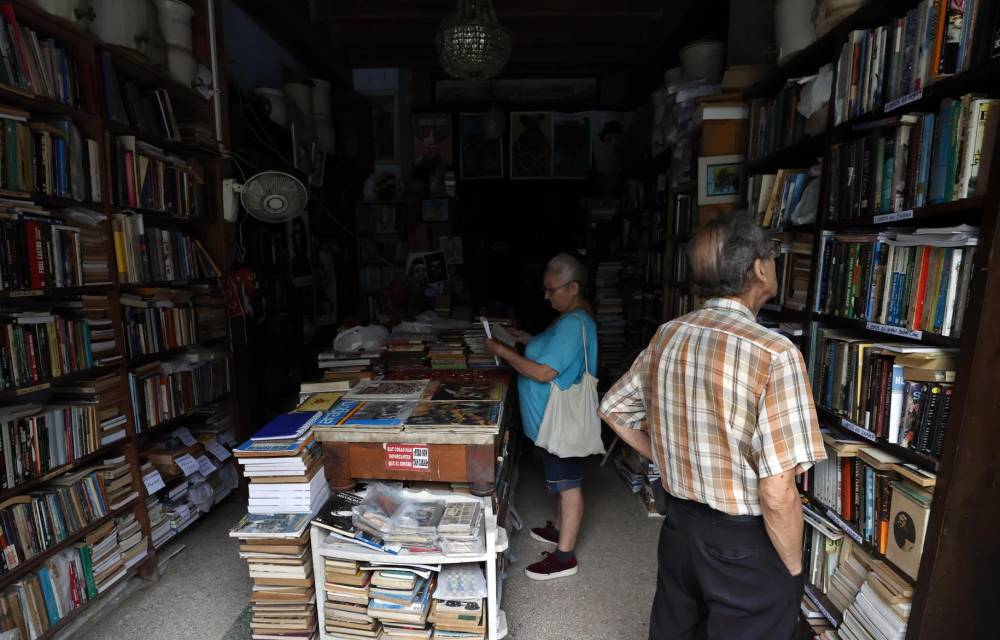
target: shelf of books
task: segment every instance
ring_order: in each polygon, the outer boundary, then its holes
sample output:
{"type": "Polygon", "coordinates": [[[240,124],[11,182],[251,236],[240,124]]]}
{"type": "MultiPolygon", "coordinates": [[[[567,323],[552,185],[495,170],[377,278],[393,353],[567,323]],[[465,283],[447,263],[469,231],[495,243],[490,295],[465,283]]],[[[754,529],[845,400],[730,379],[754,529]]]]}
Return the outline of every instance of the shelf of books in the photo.
{"type": "Polygon", "coordinates": [[[153,525],[161,525],[149,496],[168,513],[201,510],[235,484],[237,474],[227,449],[235,443],[230,422],[228,324],[216,261],[205,248],[218,246],[222,232],[215,193],[205,186],[219,175],[222,160],[213,146],[191,132],[214,128],[212,104],[191,89],[178,86],[140,56],[106,44],[25,0],[0,1],[0,138],[0,348],[0,521],[7,541],[0,576],[0,627],[19,630],[22,638],[51,638],[82,608],[131,575],[153,576],[156,569],[153,525]],[[166,477],[161,498],[145,479],[177,444],[177,431],[196,437],[187,454],[201,466],[196,477],[191,466],[176,467],[191,488],[181,493],[177,477],[166,477]],[[149,380],[160,385],[153,395],[149,380]]]}
{"type": "Polygon", "coordinates": [[[747,207],[782,240],[778,271],[782,294],[762,311],[762,321],[792,337],[806,356],[829,458],[800,477],[807,526],[804,553],[808,583],[802,609],[812,636],[922,638],[975,636],[983,623],[957,594],[990,577],[956,550],[1000,530],[996,515],[984,514],[981,525],[955,536],[959,516],[946,506],[985,501],[983,473],[997,449],[989,419],[993,401],[971,381],[995,375],[995,342],[983,320],[997,312],[997,267],[991,263],[1000,197],[1000,170],[995,166],[996,134],[1000,111],[993,88],[1000,72],[1000,53],[994,37],[998,16],[996,3],[980,0],[958,3],[914,0],[866,4],[752,89],[747,207]],[[800,104],[817,99],[803,90],[800,78],[813,74],[831,79],[825,130],[805,121],[800,104]]]}

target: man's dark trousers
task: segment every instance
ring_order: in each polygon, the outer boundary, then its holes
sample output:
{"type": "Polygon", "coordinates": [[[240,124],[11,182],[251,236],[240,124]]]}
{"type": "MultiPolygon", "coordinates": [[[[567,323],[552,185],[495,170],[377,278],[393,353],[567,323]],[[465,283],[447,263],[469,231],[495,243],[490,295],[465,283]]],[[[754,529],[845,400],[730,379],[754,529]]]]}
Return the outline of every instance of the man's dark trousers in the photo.
{"type": "Polygon", "coordinates": [[[657,589],[651,615],[649,640],[790,640],[795,636],[803,588],[802,577],[791,576],[768,537],[761,516],[730,516],[702,504],[668,496],[666,518],[660,534],[658,551],[659,569],[657,589]]]}

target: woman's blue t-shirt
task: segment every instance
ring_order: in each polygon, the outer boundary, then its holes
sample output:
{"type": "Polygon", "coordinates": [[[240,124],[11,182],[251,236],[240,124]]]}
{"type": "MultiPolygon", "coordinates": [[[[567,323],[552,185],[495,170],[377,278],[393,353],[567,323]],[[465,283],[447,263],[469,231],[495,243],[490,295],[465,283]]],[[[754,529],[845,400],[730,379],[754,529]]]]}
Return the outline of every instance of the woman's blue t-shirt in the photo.
{"type": "MultiPolygon", "coordinates": [[[[580,381],[584,366],[582,321],[586,331],[588,371],[596,377],[598,362],[597,328],[592,318],[584,310],[577,310],[562,316],[543,332],[532,339],[525,348],[525,358],[548,366],[557,372],[555,383],[562,389],[567,389],[580,381]]],[[[534,441],[537,437],[551,390],[550,384],[534,381],[522,375],[518,380],[518,388],[523,429],[526,435],[534,441]]]]}

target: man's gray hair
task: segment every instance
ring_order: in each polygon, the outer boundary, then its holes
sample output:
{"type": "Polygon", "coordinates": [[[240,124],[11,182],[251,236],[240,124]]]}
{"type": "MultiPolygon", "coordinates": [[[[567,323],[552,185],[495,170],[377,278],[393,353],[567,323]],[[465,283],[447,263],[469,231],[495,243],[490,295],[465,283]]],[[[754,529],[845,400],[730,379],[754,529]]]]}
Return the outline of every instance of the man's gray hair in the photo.
{"type": "Polygon", "coordinates": [[[582,290],[587,280],[587,273],[586,269],[582,263],[571,255],[564,253],[560,253],[554,257],[548,262],[546,270],[561,275],[565,280],[565,284],[572,282],[578,282],[582,290]]]}
{"type": "Polygon", "coordinates": [[[708,223],[694,235],[689,246],[689,256],[692,280],[692,288],[696,294],[708,297],[721,297],[737,295],[746,291],[751,284],[754,265],[757,259],[766,260],[772,255],[771,238],[757,223],[754,217],[745,211],[740,211],[723,215],[708,223]]]}

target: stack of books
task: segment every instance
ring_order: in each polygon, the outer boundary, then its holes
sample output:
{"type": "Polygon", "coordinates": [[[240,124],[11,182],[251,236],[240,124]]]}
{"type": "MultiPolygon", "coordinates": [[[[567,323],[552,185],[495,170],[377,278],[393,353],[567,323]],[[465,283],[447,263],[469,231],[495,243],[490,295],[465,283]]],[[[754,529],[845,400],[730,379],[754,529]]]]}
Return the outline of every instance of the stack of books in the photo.
{"type": "Polygon", "coordinates": [[[109,521],[86,537],[85,542],[90,548],[95,583],[98,593],[102,593],[125,576],[127,571],[118,543],[118,535],[116,521],[109,521]]]}
{"type": "Polygon", "coordinates": [[[162,149],[137,140],[135,136],[118,136],[112,149],[111,166],[113,202],[118,205],[159,212],[183,218],[191,218],[200,216],[198,192],[200,185],[189,162],[166,154],[162,149]]]}
{"type": "Polygon", "coordinates": [[[831,591],[830,598],[843,613],[843,622],[836,632],[840,638],[885,638],[893,640],[903,640],[912,604],[913,588],[884,563],[878,560],[872,560],[857,552],[852,543],[847,542],[849,552],[840,554],[842,559],[837,570],[835,587],[831,591]]]}
{"type": "Polygon", "coordinates": [[[595,284],[597,289],[596,296],[597,305],[596,312],[596,321],[598,329],[599,354],[601,371],[616,371],[621,367],[625,354],[625,327],[624,310],[620,279],[622,270],[622,262],[601,262],[598,266],[595,284]]]}
{"type": "Polygon", "coordinates": [[[655,462],[645,458],[629,448],[624,448],[613,460],[620,477],[631,492],[639,496],[644,508],[650,517],[659,517],[656,507],[655,500],[654,485],[660,482],[660,472],[655,462]]]}
{"type": "Polygon", "coordinates": [[[112,227],[114,231],[116,263],[120,282],[138,284],[172,283],[219,277],[221,273],[200,242],[181,231],[158,228],[145,223],[142,214],[112,214],[112,227]]]}
{"type": "Polygon", "coordinates": [[[193,296],[191,291],[159,289],[148,289],[132,293],[122,293],[120,297],[124,318],[124,334],[126,350],[129,356],[152,354],[175,349],[196,343],[198,339],[196,325],[196,311],[192,304],[193,296]]]}
{"type": "Polygon", "coordinates": [[[373,572],[361,569],[357,561],[324,558],[325,584],[326,599],[323,604],[324,608],[325,632],[335,637],[384,637],[381,622],[367,614],[371,595],[371,580],[373,572]]]}
{"type": "Polygon", "coordinates": [[[112,365],[122,361],[124,357],[116,339],[116,329],[119,322],[107,296],[91,295],[81,295],[78,301],[67,301],[62,304],[72,306],[76,313],[85,319],[89,330],[90,348],[95,366],[103,367],[112,365]]]}
{"type": "MultiPolygon", "coordinates": [[[[78,228],[80,241],[79,256],[81,262],[83,282],[86,286],[99,285],[108,285],[112,283],[111,270],[108,259],[112,249],[105,228],[107,216],[103,213],[79,207],[60,211],[58,215],[64,218],[78,228]]],[[[100,186],[100,175],[96,175],[95,185],[100,186]]],[[[98,190],[95,195],[98,201],[101,195],[98,190]]]]}
{"type": "MultiPolygon", "coordinates": [[[[152,495],[147,498],[146,506],[150,523],[152,543],[154,548],[158,549],[164,545],[173,535],[170,519],[163,509],[163,505],[156,495],[152,495]]],[[[142,470],[146,471],[145,464],[142,470]]]]}
{"type": "Polygon", "coordinates": [[[427,345],[422,337],[392,336],[387,340],[384,358],[387,370],[425,368],[427,345]]]}
{"type": "Polygon", "coordinates": [[[129,513],[116,519],[118,542],[118,548],[125,566],[126,570],[131,569],[148,556],[148,542],[134,513],[129,513]]]}
{"type": "Polygon", "coordinates": [[[972,0],[942,3],[935,0],[923,0],[904,15],[876,28],[852,31],[838,58],[833,105],[836,124],[912,96],[918,96],[929,85],[943,78],[959,73],[988,60],[994,48],[995,4],[989,0],[972,0]]]}
{"type": "Polygon", "coordinates": [[[436,573],[426,578],[411,571],[393,568],[374,571],[369,590],[371,596],[367,608],[368,615],[382,625],[382,638],[412,638],[414,633],[423,633],[422,637],[428,637],[428,614],[430,613],[431,597],[436,580],[436,573]]]}
{"type": "Polygon", "coordinates": [[[442,339],[429,344],[428,355],[432,369],[437,370],[466,369],[468,366],[466,359],[464,345],[461,340],[446,340],[442,339]]]}
{"type": "Polygon", "coordinates": [[[139,491],[134,487],[131,472],[131,468],[123,454],[112,458],[103,460],[99,473],[110,509],[116,510],[121,508],[139,497],[139,491]]]}
{"type": "Polygon", "coordinates": [[[240,556],[247,561],[253,584],[251,599],[252,607],[251,629],[253,638],[293,637],[312,640],[317,637],[316,603],[309,531],[309,514],[247,514],[229,535],[240,540],[240,556]]]}
{"type": "Polygon", "coordinates": [[[295,412],[277,416],[248,441],[233,450],[250,483],[248,512],[252,514],[299,513],[315,513],[329,496],[329,487],[326,480],[319,443],[314,441],[311,429],[313,423],[321,414],[317,412],[295,412]]]}
{"type": "Polygon", "coordinates": [[[815,310],[819,312],[922,332],[951,336],[960,336],[978,241],[978,229],[964,225],[935,229],[897,230],[872,234],[823,232],[820,248],[819,278],[815,310]]]}
{"type": "Polygon", "coordinates": [[[372,352],[363,352],[347,353],[330,350],[318,354],[318,368],[324,372],[324,380],[331,381],[343,381],[348,383],[348,388],[360,380],[372,378],[372,369],[377,362],[381,354],[372,352]]]}
{"type": "Polygon", "coordinates": [[[145,431],[168,420],[191,414],[199,407],[219,399],[230,391],[231,385],[229,358],[224,352],[198,349],[170,359],[154,362],[138,367],[129,372],[129,384],[133,408],[136,419],[136,433],[145,431]]]}
{"type": "Polygon", "coordinates": [[[48,38],[32,29],[20,26],[13,3],[0,4],[0,21],[6,28],[0,29],[0,47],[4,52],[0,66],[0,83],[26,92],[32,95],[49,99],[71,106],[80,106],[79,86],[85,82],[80,79],[76,60],[52,38],[48,38]]]}

